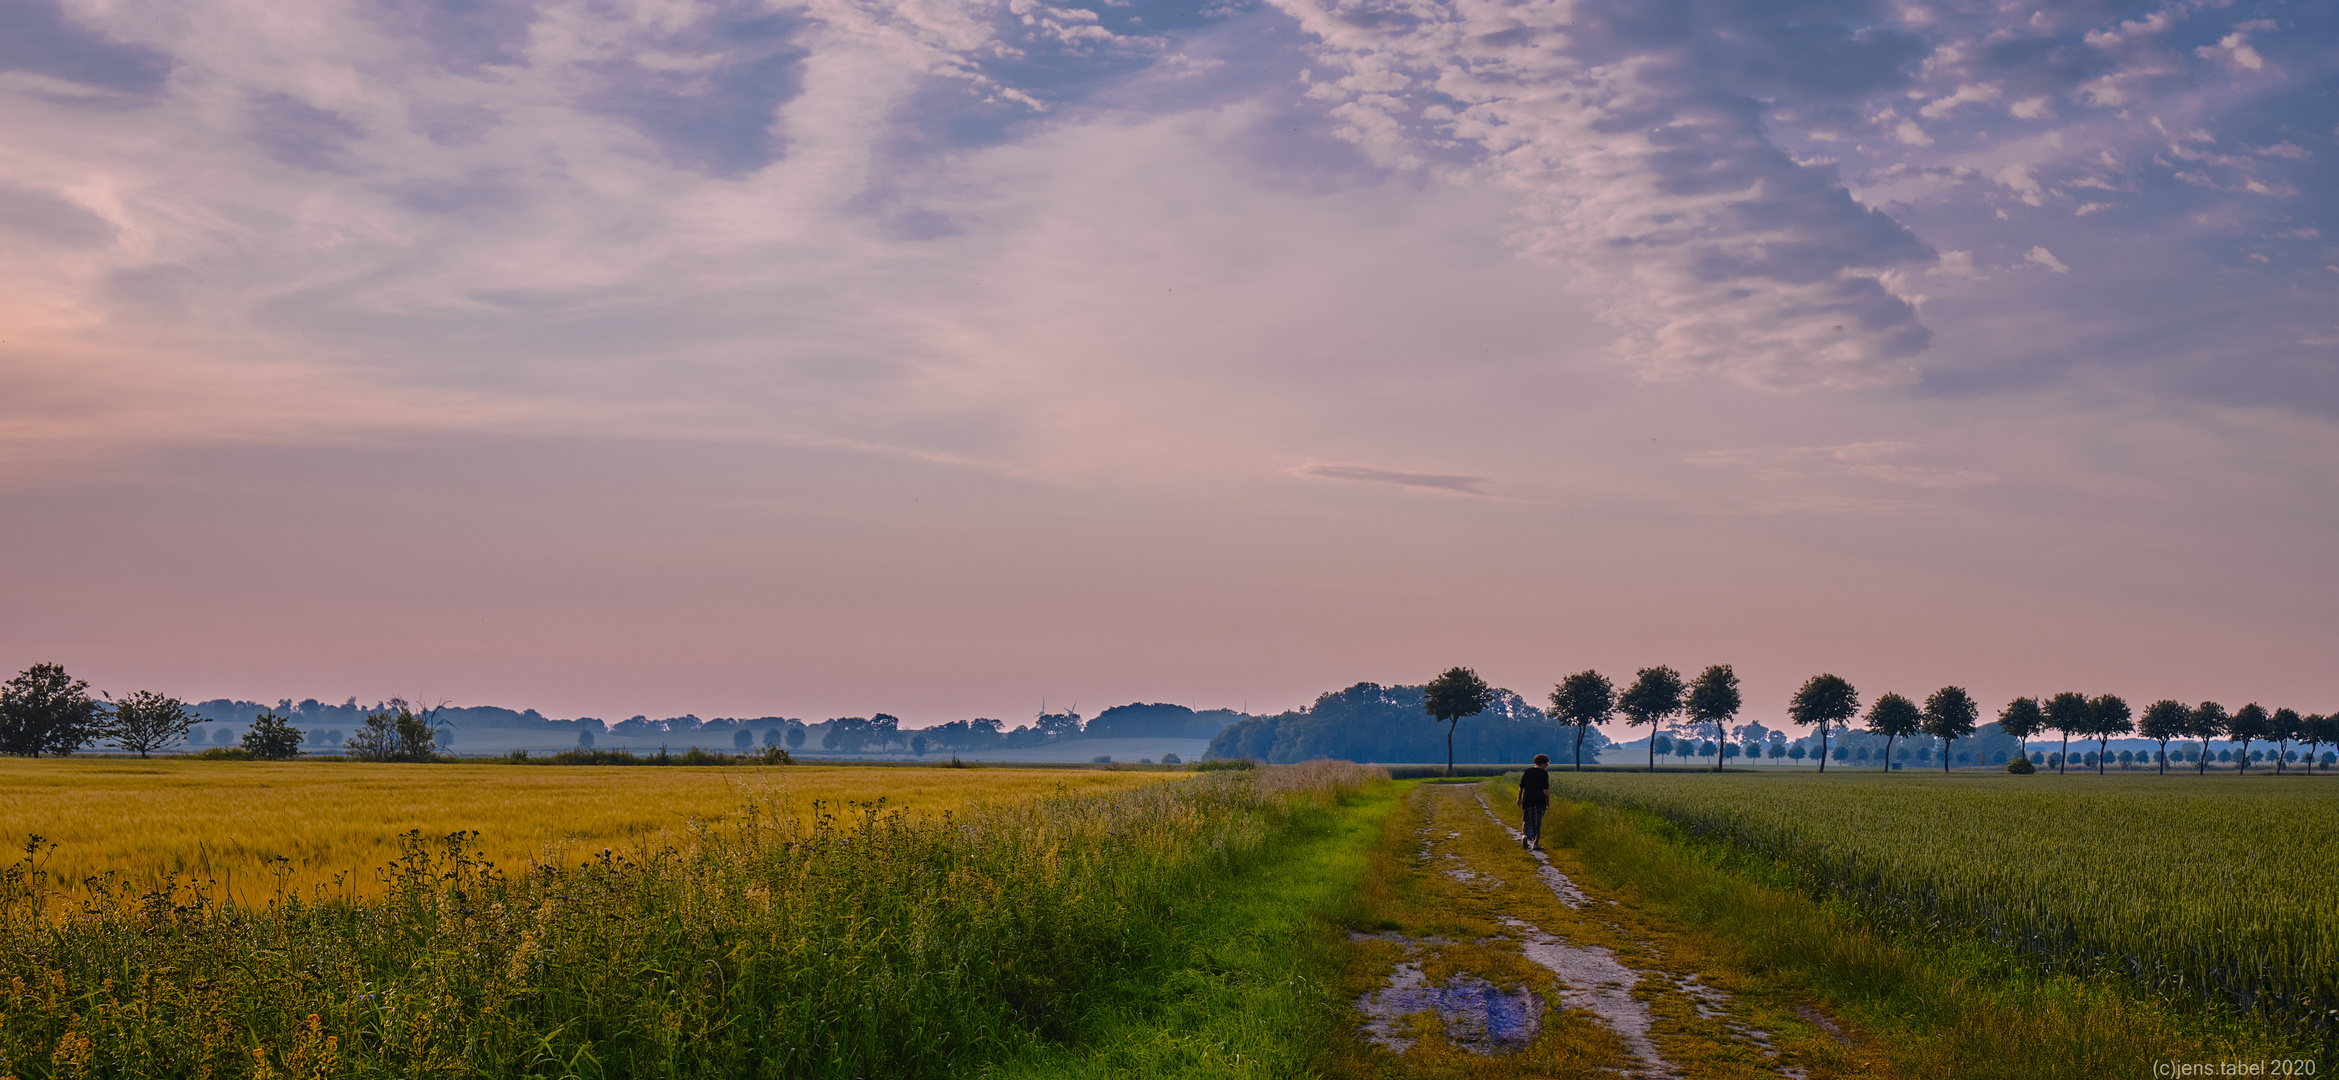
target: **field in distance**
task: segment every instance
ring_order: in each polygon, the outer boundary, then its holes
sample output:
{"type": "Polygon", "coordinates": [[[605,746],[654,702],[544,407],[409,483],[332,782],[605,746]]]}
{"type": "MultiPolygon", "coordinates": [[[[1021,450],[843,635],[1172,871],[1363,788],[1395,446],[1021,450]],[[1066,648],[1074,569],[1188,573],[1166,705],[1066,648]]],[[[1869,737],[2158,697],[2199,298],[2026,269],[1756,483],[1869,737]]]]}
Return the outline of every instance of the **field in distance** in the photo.
{"type": "Polygon", "coordinates": [[[73,883],[110,870],[140,882],[170,874],[216,881],[237,900],[262,901],[276,893],[278,858],[289,886],[303,891],[341,879],[360,896],[377,890],[374,871],[397,855],[399,835],[417,828],[430,837],[474,829],[487,859],[513,870],[535,861],[576,862],[606,847],[621,851],[684,830],[691,821],[716,821],[735,815],[750,801],[809,814],[816,800],[833,807],[885,797],[886,805],[928,814],[1057,792],[1089,793],[1175,780],[1183,774],[1093,770],[828,767],[561,767],[479,764],[378,765],[324,762],[259,763],[152,759],[0,759],[0,838],[18,859],[30,834],[60,845],[44,857],[53,882],[73,883]]]}

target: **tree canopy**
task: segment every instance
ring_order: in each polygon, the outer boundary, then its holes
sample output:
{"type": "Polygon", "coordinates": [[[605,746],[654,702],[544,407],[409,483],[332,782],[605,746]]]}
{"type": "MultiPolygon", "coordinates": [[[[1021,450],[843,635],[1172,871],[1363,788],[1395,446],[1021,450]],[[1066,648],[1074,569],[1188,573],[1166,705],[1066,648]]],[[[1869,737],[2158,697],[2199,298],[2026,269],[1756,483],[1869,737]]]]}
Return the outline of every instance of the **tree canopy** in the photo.
{"type": "Polygon", "coordinates": [[[44,663],[33,665],[0,687],[0,754],[18,756],[65,755],[105,734],[110,715],[103,705],[89,695],[87,681],[73,679],[60,664],[44,663]]]}
{"type": "Polygon", "coordinates": [[[1950,745],[1958,739],[1968,737],[1974,732],[1979,714],[1978,706],[1964,688],[1952,685],[1940,688],[1928,697],[1923,710],[1922,727],[1925,732],[1943,741],[1943,772],[1950,771],[1950,745]]]}
{"type": "Polygon", "coordinates": [[[1457,666],[1448,670],[1428,683],[1423,690],[1423,710],[1439,721],[1447,724],[1446,742],[1448,774],[1452,774],[1454,761],[1453,738],[1459,719],[1481,713],[1493,702],[1494,690],[1470,668],[1457,666]]]}
{"type": "Polygon", "coordinates": [[[1790,701],[1789,712],[1791,718],[1799,725],[1813,728],[1821,740],[1822,757],[1819,768],[1824,772],[1826,762],[1825,753],[1829,728],[1842,725],[1858,714],[1859,698],[1856,690],[1848,681],[1832,674],[1820,674],[1812,677],[1801,686],[1790,701]]]}
{"type": "Polygon", "coordinates": [[[1667,720],[1683,711],[1686,688],[1679,673],[1667,665],[1640,669],[1634,683],[1621,694],[1617,702],[1617,709],[1625,715],[1629,726],[1649,725],[1652,729],[1649,752],[1649,767],[1652,772],[1656,752],[1656,732],[1667,720]]]}
{"type": "Polygon", "coordinates": [[[112,721],[106,733],[117,746],[145,758],[153,751],[168,749],[182,740],[195,719],[185,703],[177,698],[150,691],[137,691],[114,705],[112,721]]]}
{"type": "MultiPolygon", "coordinates": [[[[1736,716],[1742,706],[1740,681],[1730,664],[1715,664],[1705,669],[1691,685],[1686,702],[1686,712],[1691,723],[1698,725],[1713,724],[1716,744],[1723,742],[1723,727],[1736,716]]],[[[1715,765],[1717,772],[1722,766],[1717,746],[1715,765]]]]}
{"type": "Polygon", "coordinates": [[[1556,685],[1550,696],[1551,715],[1561,723],[1576,728],[1575,765],[1579,771],[1582,763],[1582,743],[1584,732],[1609,719],[1616,712],[1617,700],[1613,685],[1607,677],[1594,670],[1587,670],[1568,676],[1556,685]]]}
{"type": "Polygon", "coordinates": [[[1877,697],[1870,706],[1863,724],[1869,732],[1886,737],[1885,768],[1890,769],[1891,749],[1895,740],[1912,737],[1921,731],[1924,718],[1923,712],[1914,701],[1898,693],[1888,692],[1877,697]]]}

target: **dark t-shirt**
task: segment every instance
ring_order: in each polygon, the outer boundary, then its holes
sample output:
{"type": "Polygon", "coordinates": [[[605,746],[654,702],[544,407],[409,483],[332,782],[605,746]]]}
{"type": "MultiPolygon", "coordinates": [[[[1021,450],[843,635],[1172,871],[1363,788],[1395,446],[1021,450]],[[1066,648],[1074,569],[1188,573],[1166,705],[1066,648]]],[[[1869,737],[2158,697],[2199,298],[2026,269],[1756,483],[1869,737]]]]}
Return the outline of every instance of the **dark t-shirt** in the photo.
{"type": "Polygon", "coordinates": [[[1544,767],[1529,767],[1523,774],[1519,784],[1522,805],[1535,806],[1546,806],[1548,802],[1549,775],[1544,767]]]}

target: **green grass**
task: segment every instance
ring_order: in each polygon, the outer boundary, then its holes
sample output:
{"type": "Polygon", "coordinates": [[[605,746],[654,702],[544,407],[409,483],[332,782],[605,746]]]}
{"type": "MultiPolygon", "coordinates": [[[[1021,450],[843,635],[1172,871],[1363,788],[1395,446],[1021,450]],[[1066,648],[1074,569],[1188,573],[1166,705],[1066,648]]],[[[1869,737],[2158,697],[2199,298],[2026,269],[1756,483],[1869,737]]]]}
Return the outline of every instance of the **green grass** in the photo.
{"type": "Polygon", "coordinates": [[[1371,852],[1382,840],[1383,824],[1399,803],[1397,787],[1385,784],[1343,794],[1336,812],[1313,813],[1238,877],[1220,878],[1191,898],[1174,919],[1175,948],[1166,961],[1127,981],[1113,1005],[1095,1010],[1069,1042],[1040,1045],[983,1073],[1001,1080],[1080,1078],[1256,1077],[1264,1080],[1310,1076],[1332,1038],[1340,1005],[1334,995],[1345,956],[1342,926],[1371,852]]]}
{"type": "MultiPolygon", "coordinates": [[[[1968,965],[1931,976],[1942,987],[1970,982],[2021,984],[2053,999],[2032,1003],[2053,1013],[2123,1011],[2128,1000],[2181,1003],[2199,1024],[2154,1012],[2154,1039],[2330,1049],[2339,1004],[2339,878],[2317,841],[2339,829],[2339,789],[2319,780],[2173,776],[2068,778],[1993,776],[1553,775],[1557,793],[1643,812],[1686,840],[1708,840],[1744,855],[1735,870],[1785,892],[1829,898],[1868,925],[1968,965]],[[2017,970],[2070,979],[2024,982],[2017,970]]],[[[1926,1012],[1921,997],[1894,1008],[1926,1012]]],[[[1801,963],[1787,950],[1776,962],[1801,963]]]]}
{"type": "Polygon", "coordinates": [[[0,1077],[763,1077],[962,1076],[984,1061],[1017,1060],[1092,1029],[1096,1007],[1127,1000],[1130,980],[1181,969],[1193,953],[1180,938],[1187,901],[1282,850],[1281,837],[1325,816],[1328,800],[1375,775],[1351,765],[1264,769],[1111,793],[1029,800],[956,815],[911,816],[868,805],[803,818],[750,810],[674,844],[572,865],[500,870],[478,858],[469,836],[411,836],[376,898],[289,891],[263,904],[225,903],[182,881],[151,889],[97,880],[60,913],[33,858],[0,873],[0,1077]]]}

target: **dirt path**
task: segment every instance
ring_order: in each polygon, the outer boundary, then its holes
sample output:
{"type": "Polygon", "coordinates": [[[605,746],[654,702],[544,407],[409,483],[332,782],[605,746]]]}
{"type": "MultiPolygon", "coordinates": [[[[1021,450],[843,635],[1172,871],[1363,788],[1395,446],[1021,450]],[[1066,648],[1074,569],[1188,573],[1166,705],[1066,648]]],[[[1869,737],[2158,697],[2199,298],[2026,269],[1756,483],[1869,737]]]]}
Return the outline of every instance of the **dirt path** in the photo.
{"type": "Polygon", "coordinates": [[[1530,852],[1521,847],[1508,785],[1483,784],[1424,784],[1413,792],[1366,890],[1381,930],[1353,935],[1357,954],[1346,989],[1359,1017],[1359,1046],[1341,1073],[1388,1077],[1501,1075],[1681,1078],[1791,1077],[1803,1080],[1878,1075],[1878,1064],[1807,1003],[1718,964],[1699,935],[1636,904],[1629,893],[1594,889],[1572,851],[1530,852]]]}

